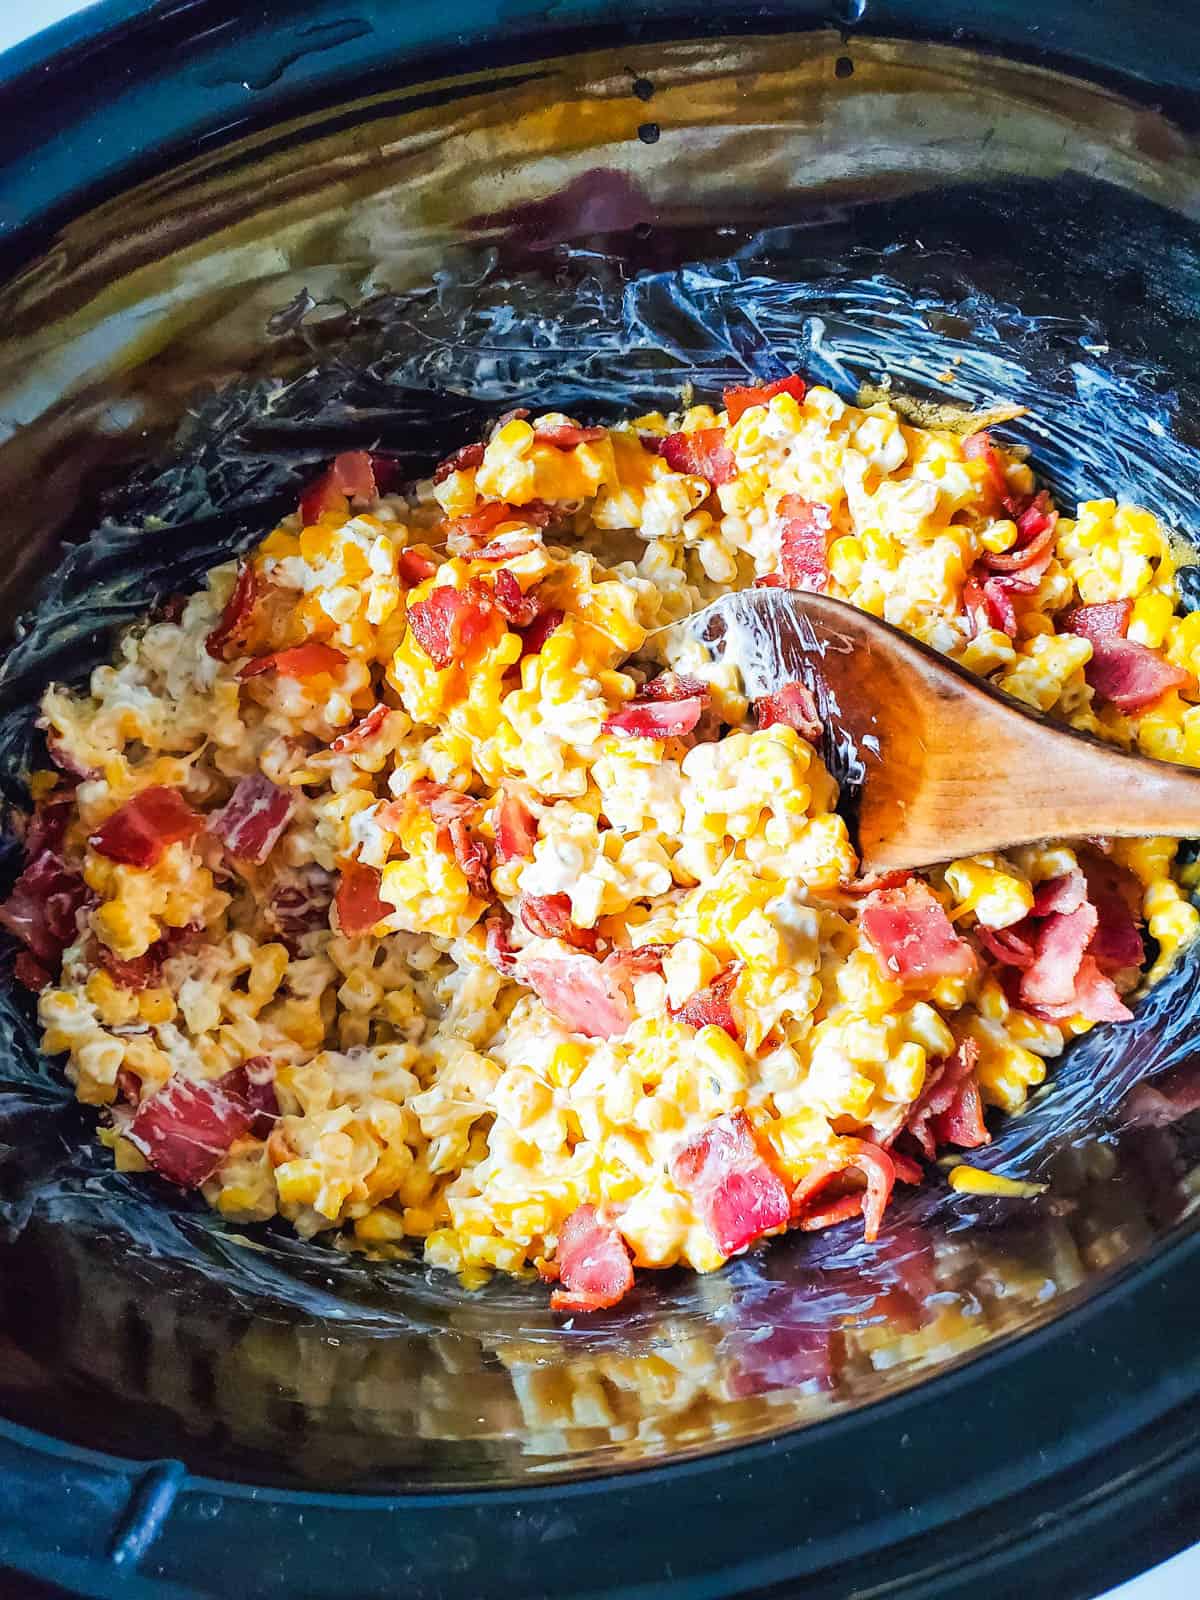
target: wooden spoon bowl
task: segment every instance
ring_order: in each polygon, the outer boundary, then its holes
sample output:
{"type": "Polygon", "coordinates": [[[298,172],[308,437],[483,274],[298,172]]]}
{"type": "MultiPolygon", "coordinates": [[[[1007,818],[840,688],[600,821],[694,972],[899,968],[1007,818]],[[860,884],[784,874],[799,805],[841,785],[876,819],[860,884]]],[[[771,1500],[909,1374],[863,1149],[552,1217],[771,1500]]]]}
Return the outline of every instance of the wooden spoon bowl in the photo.
{"type": "Polygon", "coordinates": [[[799,678],[814,693],[826,732],[826,756],[838,779],[857,792],[858,849],[865,875],[918,867],[1049,838],[1200,835],[1200,772],[1130,754],[1048,721],[893,627],[848,604],[819,594],[764,588],[735,592],[694,616],[686,626],[716,654],[739,665],[747,696],[756,700],[799,678]]]}

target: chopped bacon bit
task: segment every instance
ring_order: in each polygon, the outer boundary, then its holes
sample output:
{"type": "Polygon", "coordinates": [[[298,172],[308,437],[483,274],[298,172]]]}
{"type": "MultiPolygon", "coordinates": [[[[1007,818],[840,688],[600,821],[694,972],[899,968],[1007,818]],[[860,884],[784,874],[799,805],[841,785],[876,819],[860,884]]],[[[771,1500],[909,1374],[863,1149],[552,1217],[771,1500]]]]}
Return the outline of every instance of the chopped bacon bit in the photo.
{"type": "Polygon", "coordinates": [[[896,888],[908,882],[912,875],[908,869],[898,869],[889,872],[866,875],[838,884],[833,892],[854,897],[865,896],[878,890],[896,888]]]}
{"type": "Polygon", "coordinates": [[[821,738],[823,730],[814,696],[804,683],[797,679],[781,685],[773,694],[754,701],[754,713],[759,729],[766,729],[778,724],[790,727],[812,743],[821,738]]]}
{"type": "Polygon", "coordinates": [[[449,539],[468,547],[488,537],[498,526],[510,521],[541,528],[547,526],[554,516],[553,508],[538,499],[521,506],[498,501],[484,502],[474,511],[451,519],[447,525],[449,539]]]}
{"type": "Polygon", "coordinates": [[[687,1194],[724,1256],[730,1256],[764,1234],[786,1226],[791,1213],[790,1198],[784,1182],[761,1152],[746,1112],[739,1110],[720,1116],[675,1153],[670,1165],[671,1178],[687,1194]]]}
{"type": "Polygon", "coordinates": [[[718,974],[707,987],[691,995],[682,1006],[669,1008],[671,1017],[696,1029],[711,1025],[721,1028],[736,1040],[743,1036],[730,1002],[741,971],[740,963],[735,962],[718,974]]]}
{"type": "Polygon", "coordinates": [[[975,969],[976,959],[968,944],[955,933],[944,910],[926,884],[913,878],[900,888],[878,890],[864,901],[861,913],[861,928],[888,974],[900,982],[921,985],[946,977],[968,977],[975,969]]]}
{"type": "Polygon", "coordinates": [[[177,790],[161,786],[153,786],[140,792],[113,813],[90,837],[89,842],[98,852],[115,861],[141,868],[153,867],[171,844],[193,838],[204,825],[204,818],[189,805],[177,790]]]}
{"type": "Polygon", "coordinates": [[[1127,1021],[1133,1014],[1122,1000],[1111,978],[1103,973],[1092,955],[1085,953],[1079,965],[1070,999],[1058,1004],[1034,1004],[1018,994],[1011,1002],[1042,1020],[1058,1022],[1079,1014],[1090,1021],[1127,1021]]]}
{"type": "Polygon", "coordinates": [[[176,593],[165,597],[160,603],[157,613],[157,620],[166,623],[177,624],[181,622],[189,597],[185,594],[176,593]]]}
{"type": "Polygon", "coordinates": [[[662,440],[659,453],[672,471],[705,478],[713,487],[732,481],[737,475],[736,459],[725,441],[725,430],[720,427],[689,432],[677,432],[669,435],[662,440]]]}
{"type": "Polygon", "coordinates": [[[55,730],[49,730],[46,736],[47,749],[51,761],[59,770],[68,776],[82,780],[97,778],[100,774],[98,769],[86,766],[75,757],[67,748],[62,736],[55,730]]]}
{"type": "Polygon", "coordinates": [[[269,1137],[280,1114],[275,1087],[275,1066],[268,1056],[255,1056],[222,1076],[218,1081],[219,1088],[241,1102],[250,1113],[251,1119],[248,1131],[256,1138],[265,1139],[269,1137]]]}
{"type": "Polygon", "coordinates": [[[1057,512],[1051,512],[1043,528],[1026,544],[1018,544],[1008,551],[997,553],[985,551],[980,559],[982,565],[993,572],[1008,575],[1020,573],[1032,584],[1034,570],[1040,568],[1037,572],[1037,582],[1043,576],[1052,554],[1056,535],[1057,512]]]}
{"type": "Polygon", "coordinates": [[[437,824],[445,829],[452,821],[469,819],[474,816],[481,802],[477,799],[429,778],[420,778],[411,784],[400,805],[405,808],[412,804],[426,809],[437,824]]]}
{"type": "Polygon", "coordinates": [[[516,859],[531,859],[538,836],[538,820],[513,784],[503,783],[497,803],[495,829],[496,855],[501,864],[516,859]]]}
{"type": "Polygon", "coordinates": [[[325,643],[314,641],[250,660],[240,670],[238,675],[241,680],[248,680],[272,671],[282,677],[304,682],[321,674],[333,674],[346,663],[347,657],[340,651],[325,643]]]}
{"type": "Polygon", "coordinates": [[[340,753],[359,752],[381,733],[390,713],[389,708],[381,703],[376,705],[348,730],[334,738],[330,745],[331,752],[340,753]]]}
{"type": "Polygon", "coordinates": [[[969,460],[980,460],[985,463],[990,487],[1004,509],[1012,514],[1016,511],[1018,502],[1010,491],[1004,463],[987,430],[982,430],[965,438],[962,448],[964,457],[969,460]]]}
{"type": "Polygon", "coordinates": [[[496,608],[505,619],[519,628],[528,627],[536,621],[539,615],[539,604],[534,594],[527,595],[523,593],[516,575],[505,567],[496,572],[494,601],[496,608]]]}
{"type": "Polygon", "coordinates": [[[1025,970],[1034,964],[1035,957],[1036,929],[1031,918],[1025,918],[1021,922],[1002,929],[991,929],[979,923],[975,929],[976,936],[993,957],[1003,965],[1025,970]]]}
{"type": "Polygon", "coordinates": [[[638,436],[640,444],[651,454],[658,455],[662,454],[662,447],[665,442],[665,436],[644,432],[640,432],[638,436]]]}
{"type": "Polygon", "coordinates": [[[517,973],[517,950],[511,943],[509,935],[511,925],[507,919],[500,916],[491,916],[485,922],[485,937],[487,957],[495,969],[504,977],[514,977],[517,973]]]}
{"type": "Polygon", "coordinates": [[[1088,897],[1088,885],[1083,873],[1077,868],[1069,872],[1040,883],[1034,892],[1032,915],[1036,917],[1045,917],[1053,913],[1067,914],[1078,909],[1088,897]]]}
{"type": "Polygon", "coordinates": [[[1101,969],[1110,973],[1131,967],[1140,967],[1145,956],[1140,929],[1141,887],[1133,873],[1101,855],[1089,853],[1081,859],[1088,896],[1097,910],[1098,926],[1088,950],[1101,969]]]}
{"type": "Polygon", "coordinates": [[[615,1306],[633,1286],[634,1276],[629,1251],[616,1228],[603,1222],[594,1206],[581,1205],[567,1217],[559,1231],[556,1262],[560,1287],[551,1294],[551,1309],[567,1313],[586,1313],[615,1306]]]}
{"type": "Polygon", "coordinates": [[[27,947],[33,960],[22,962],[19,957],[15,975],[28,987],[33,987],[29,980],[35,977],[34,964],[47,971],[37,987],[41,987],[60,966],[63,951],[78,938],[78,912],[91,903],[94,898],[80,874],[53,851],[43,850],[30,859],[0,909],[0,924],[27,947]]]}
{"type": "Polygon", "coordinates": [[[581,444],[597,442],[606,436],[606,429],[598,426],[581,426],[571,423],[553,424],[542,419],[534,425],[535,438],[541,442],[563,450],[573,449],[581,444]]]}
{"type": "Polygon", "coordinates": [[[329,926],[329,912],[337,880],[334,875],[314,863],[293,872],[288,880],[275,885],[265,910],[265,919],[292,954],[299,952],[301,942],[306,935],[329,926]]]}
{"type": "Polygon", "coordinates": [[[101,941],[97,941],[94,948],[96,961],[112,978],[119,987],[133,991],[140,991],[160,983],[162,959],[167,952],[164,941],[159,941],[140,956],[129,960],[121,960],[101,941]]]}
{"type": "Polygon", "coordinates": [[[889,1153],[893,1162],[897,1180],[911,1186],[919,1186],[924,1180],[925,1174],[923,1168],[916,1161],[892,1149],[889,1153]]]}
{"type": "Polygon", "coordinates": [[[240,779],[226,806],[208,818],[207,829],[222,841],[227,853],[236,859],[255,864],[264,863],[286,828],[293,809],[293,795],[259,773],[240,779]]]}
{"type": "Polygon", "coordinates": [[[1029,585],[1022,579],[994,576],[986,578],[982,584],[972,578],[963,587],[963,604],[972,624],[973,635],[986,628],[993,628],[1012,636],[1016,633],[1017,619],[1012,597],[1014,593],[1032,592],[1033,585],[1029,585]]]}
{"type": "Polygon", "coordinates": [[[473,578],[462,591],[445,584],[436,587],[427,599],[409,607],[408,624],[417,642],[437,668],[444,669],[456,662],[461,664],[487,629],[495,614],[493,591],[485,584],[473,578]]]}
{"type": "Polygon", "coordinates": [[[1115,636],[1092,638],[1093,654],[1085,669],[1085,676],[1095,693],[1124,712],[1138,711],[1155,702],[1171,689],[1195,689],[1195,681],[1190,673],[1172,663],[1155,650],[1136,641],[1115,636]]]}
{"type": "Polygon", "coordinates": [[[790,1204],[790,1213],[804,1231],[816,1231],[861,1214],[864,1219],[864,1240],[874,1243],[897,1177],[896,1164],[890,1153],[868,1140],[847,1138],[840,1141],[842,1147],[836,1163],[822,1162],[797,1188],[790,1204]],[[838,1173],[856,1166],[866,1180],[865,1190],[840,1197],[819,1211],[807,1209],[808,1201],[838,1173]]]}
{"type": "Polygon", "coordinates": [[[676,701],[660,701],[630,705],[609,717],[602,724],[603,731],[632,737],[665,738],[681,736],[691,732],[696,726],[708,702],[707,693],[676,701]]]}
{"type": "Polygon", "coordinates": [[[647,943],[627,949],[614,949],[605,959],[604,965],[607,969],[626,979],[645,974],[661,974],[665,957],[672,947],[666,943],[647,943]]]}
{"type": "Polygon", "coordinates": [[[409,547],[401,551],[397,559],[397,574],[401,582],[407,587],[414,587],[431,577],[438,571],[439,563],[434,557],[415,547],[409,547]]]}
{"type": "Polygon", "coordinates": [[[393,914],[395,907],[379,898],[382,875],[379,869],[351,859],[342,864],[334,903],[337,922],[342,933],[347,937],[352,938],[371,932],[379,922],[393,914]]]}
{"type": "Polygon", "coordinates": [[[454,473],[476,469],[484,462],[485,446],[482,442],[475,442],[464,446],[440,462],[435,469],[432,480],[435,485],[442,483],[454,473]]]}
{"type": "Polygon", "coordinates": [[[777,511],[782,523],[780,539],[781,558],[780,565],[785,584],[792,589],[823,591],[828,583],[827,545],[832,523],[830,508],[823,503],[810,501],[798,495],[790,494],[781,498],[777,511]]]}
{"type": "Polygon", "coordinates": [[[520,630],[522,638],[522,647],[519,659],[523,659],[527,656],[540,653],[550,635],[559,627],[564,620],[565,614],[560,608],[549,608],[541,613],[529,626],[520,630]]]}
{"type": "Polygon", "coordinates": [[[490,900],[492,892],[490,877],[490,855],[486,843],[461,817],[449,821],[447,829],[453,854],[467,881],[471,893],[479,899],[490,900]]]}
{"type": "Polygon", "coordinates": [[[803,401],[807,387],[804,379],[794,373],[764,385],[750,386],[736,386],[725,389],[723,397],[730,424],[735,424],[748,408],[768,404],[771,398],[782,393],[787,393],[799,403],[803,401]]]}
{"type": "Polygon", "coordinates": [[[37,802],[27,824],[23,842],[26,862],[31,862],[44,851],[60,853],[63,847],[67,830],[73,815],[74,791],[56,787],[37,802]]]}
{"type": "Polygon", "coordinates": [[[373,457],[365,450],[339,453],[328,470],[305,490],[300,501],[300,517],[305,526],[317,523],[326,511],[340,509],[341,498],[372,504],[379,497],[373,457]]]}
{"type": "Polygon", "coordinates": [[[709,690],[705,682],[694,677],[666,671],[643,684],[634,697],[635,703],[658,702],[676,702],[699,695],[707,697],[709,690]]]}
{"type": "Polygon", "coordinates": [[[594,929],[584,929],[573,922],[570,896],[564,893],[542,896],[523,896],[518,907],[523,924],[537,937],[562,940],[578,948],[591,950],[595,948],[599,938],[594,929]]]}
{"type": "Polygon", "coordinates": [[[1076,606],[1063,613],[1058,620],[1061,629],[1089,639],[1094,643],[1099,639],[1116,636],[1123,637],[1127,634],[1134,603],[1129,598],[1111,602],[1076,606]]]}
{"type": "Polygon", "coordinates": [[[778,572],[773,572],[754,578],[752,588],[782,588],[786,586],[782,574],[778,572]]]}
{"type": "Polygon", "coordinates": [[[248,1131],[255,1115],[245,1101],[226,1092],[219,1084],[194,1082],[177,1075],[140,1103],[126,1134],[130,1141],[161,1176],[184,1188],[198,1188],[219,1166],[235,1140],[248,1131]]]}
{"type": "Polygon", "coordinates": [[[1052,913],[1042,921],[1038,934],[1035,961],[1021,978],[1020,993],[1023,1001],[1033,1005],[1052,1006],[1064,1004],[1072,1000],[1081,962],[1098,924],[1097,911],[1086,900],[1069,913],[1052,913]]]}
{"type": "Polygon", "coordinates": [[[966,1039],[958,1043],[950,1057],[930,1063],[922,1092],[906,1117],[905,1128],[916,1140],[927,1159],[933,1160],[940,1143],[951,1142],[971,1149],[990,1139],[985,1126],[981,1137],[970,1144],[943,1129],[942,1119],[947,1118],[945,1129],[953,1128],[960,1132],[970,1132],[970,1121],[976,1107],[981,1121],[982,1107],[977,1084],[973,1077],[979,1060],[979,1047],[975,1040],[966,1039]]]}
{"type": "Polygon", "coordinates": [[[245,652],[254,612],[262,596],[262,584],[256,569],[250,561],[241,561],[234,588],[218,623],[206,638],[206,651],[215,658],[228,661],[245,652]]]}
{"type": "Polygon", "coordinates": [[[622,980],[591,955],[581,953],[553,958],[521,958],[517,975],[532,988],[549,1011],[571,1030],[593,1038],[615,1038],[624,1034],[635,1017],[622,980]]]}
{"type": "Polygon", "coordinates": [[[502,535],[472,553],[472,559],[480,561],[495,562],[515,559],[538,547],[540,541],[538,537],[532,534],[511,533],[502,535]]]}
{"type": "Polygon", "coordinates": [[[40,964],[28,950],[20,950],[17,955],[13,968],[14,977],[24,987],[33,992],[40,992],[52,979],[52,973],[40,964]]]}

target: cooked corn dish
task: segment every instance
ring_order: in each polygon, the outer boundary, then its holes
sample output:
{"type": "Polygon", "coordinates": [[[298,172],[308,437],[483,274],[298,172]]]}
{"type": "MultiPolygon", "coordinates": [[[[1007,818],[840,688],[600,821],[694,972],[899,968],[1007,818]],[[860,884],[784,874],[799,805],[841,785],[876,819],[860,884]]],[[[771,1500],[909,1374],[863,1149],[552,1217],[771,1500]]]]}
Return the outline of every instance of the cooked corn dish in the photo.
{"type": "Polygon", "coordinates": [[[1200,617],[1181,610],[1175,542],[1147,510],[1094,499],[1067,517],[993,433],[911,424],[887,401],[856,406],[794,376],[677,413],[588,428],[563,415],[512,414],[417,484],[395,485],[392,463],[360,451],[339,456],[255,549],[129,631],[84,690],[52,685],[40,704],[49,764],[32,774],[24,869],[0,915],[21,944],[15,975],[37,993],[41,1026],[119,1167],[195,1191],[237,1225],[283,1217],[304,1237],[335,1229],[347,1246],[386,1256],[411,1250],[474,1285],[494,1271],[541,1274],[565,1315],[616,1305],[642,1267],[711,1270],[765,1236],[858,1218],[873,1239],[896,1184],[919,1184],[939,1152],[969,1156],[989,1139],[985,1110],[1017,1111],[1070,1039],[1098,1023],[1121,1023],[1135,989],[1163,973],[1198,928],[1169,839],[1046,843],[873,882],[862,880],[808,688],[798,682],[749,704],[735,669],[671,626],[726,592],[755,583],[821,590],[898,626],[1039,712],[1158,759],[1200,765],[1200,617]]]}

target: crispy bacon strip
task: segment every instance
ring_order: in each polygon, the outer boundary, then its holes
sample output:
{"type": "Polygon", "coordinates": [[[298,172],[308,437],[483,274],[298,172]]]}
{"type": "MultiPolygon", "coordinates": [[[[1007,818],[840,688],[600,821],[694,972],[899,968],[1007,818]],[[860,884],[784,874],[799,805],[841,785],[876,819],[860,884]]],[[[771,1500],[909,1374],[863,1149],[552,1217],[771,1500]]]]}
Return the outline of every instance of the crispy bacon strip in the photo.
{"type": "Polygon", "coordinates": [[[31,857],[0,909],[0,925],[28,947],[29,959],[18,958],[15,975],[27,987],[40,990],[59,969],[64,950],[78,938],[78,913],[95,900],[80,873],[53,850],[41,849],[31,857]]]}
{"type": "Polygon", "coordinates": [[[563,1313],[588,1313],[615,1306],[633,1286],[634,1276],[629,1251],[616,1228],[604,1222],[594,1206],[582,1204],[566,1218],[559,1231],[556,1259],[560,1287],[551,1294],[551,1309],[563,1313]]]}
{"type": "Polygon", "coordinates": [[[496,573],[494,599],[495,607],[506,620],[518,628],[527,628],[536,621],[541,611],[535,595],[523,593],[516,575],[508,568],[502,568],[496,573]]]}
{"type": "Polygon", "coordinates": [[[1010,492],[1004,463],[987,430],[981,430],[965,438],[962,448],[964,457],[969,460],[980,460],[986,465],[988,485],[1001,506],[1013,516],[1020,509],[1018,499],[1010,492]]]}
{"type": "Polygon", "coordinates": [[[561,609],[549,608],[540,613],[530,625],[519,630],[522,637],[521,661],[530,655],[539,654],[550,636],[564,621],[565,614],[561,609]]]}
{"type": "Polygon", "coordinates": [[[193,838],[204,825],[204,818],[188,804],[178,790],[160,786],[152,786],[135,795],[108,818],[89,839],[89,843],[101,854],[120,863],[146,869],[155,866],[170,845],[193,838]]]}
{"type": "Polygon", "coordinates": [[[350,451],[337,455],[329,469],[310,485],[302,494],[299,507],[301,519],[305,526],[314,525],[328,511],[341,510],[343,499],[369,504],[377,500],[379,492],[375,470],[376,462],[367,451],[350,451]]]}
{"type": "Polygon", "coordinates": [[[438,571],[439,563],[432,555],[416,547],[408,547],[401,551],[397,559],[397,574],[402,584],[411,589],[431,577],[438,571]]]}
{"type": "Polygon", "coordinates": [[[582,426],[572,423],[552,424],[541,418],[534,426],[535,438],[541,442],[562,450],[571,450],[582,444],[597,442],[606,436],[605,428],[597,426],[582,426]]]}
{"type": "Polygon", "coordinates": [[[299,681],[306,681],[322,674],[335,674],[348,658],[340,651],[326,643],[312,641],[301,645],[256,658],[248,662],[239,670],[238,677],[244,681],[271,672],[283,677],[299,681]]]}
{"type": "Polygon", "coordinates": [[[790,1196],[782,1179],[762,1153],[745,1111],[735,1110],[716,1119],[675,1153],[670,1165],[671,1180],[688,1195],[723,1255],[730,1256],[766,1233],[785,1227],[791,1214],[790,1196]]]}
{"type": "MultiPolygon", "coordinates": [[[[821,1163],[792,1196],[791,1213],[804,1231],[816,1231],[861,1214],[864,1219],[864,1240],[872,1243],[877,1237],[898,1173],[894,1157],[875,1143],[862,1139],[843,1139],[837,1161],[821,1163]],[[842,1196],[819,1210],[814,1207],[815,1196],[835,1177],[849,1168],[857,1168],[866,1180],[865,1190],[842,1196]]],[[[912,1175],[906,1165],[905,1177],[912,1175]]]]}
{"type": "Polygon", "coordinates": [[[381,870],[354,860],[342,862],[334,904],[337,923],[345,937],[352,938],[371,932],[379,922],[392,915],[396,908],[381,899],[379,891],[382,879],[381,870]]]}
{"type": "Polygon", "coordinates": [[[535,937],[558,939],[581,949],[594,950],[598,942],[598,936],[594,929],[582,928],[573,922],[570,896],[564,892],[543,896],[522,895],[519,907],[521,921],[535,937]]]}
{"type": "Polygon", "coordinates": [[[790,494],[780,498],[778,515],[782,522],[780,537],[780,568],[785,585],[793,589],[821,592],[827,587],[829,577],[827,549],[832,523],[830,508],[823,503],[810,501],[799,495],[790,494]]]}
{"type": "Polygon", "coordinates": [[[725,431],[722,427],[686,432],[678,432],[668,435],[662,440],[659,453],[672,471],[705,478],[713,487],[732,481],[737,475],[736,459],[726,443],[725,431]]]}
{"type": "Polygon", "coordinates": [[[775,395],[787,393],[800,404],[806,395],[806,381],[797,374],[790,374],[784,377],[764,385],[746,386],[735,386],[725,389],[723,397],[730,424],[735,424],[746,411],[755,406],[766,406],[775,395]]]}
{"type": "Polygon", "coordinates": [[[194,1082],[176,1074],[160,1090],[141,1101],[125,1135],[160,1176],[183,1188],[198,1188],[218,1168],[236,1139],[248,1132],[256,1114],[246,1102],[215,1083],[194,1082]]]}
{"type": "Polygon", "coordinates": [[[261,600],[263,592],[262,580],[252,562],[244,559],[239,565],[233,590],[220,619],[206,639],[206,651],[215,658],[228,661],[245,652],[255,609],[261,600]]]}
{"type": "Polygon", "coordinates": [[[488,959],[501,976],[511,978],[517,975],[517,960],[518,954],[509,937],[511,926],[506,917],[496,915],[488,918],[485,924],[485,946],[488,959]]]}
{"type": "Polygon", "coordinates": [[[496,615],[492,590],[479,579],[471,579],[462,591],[448,585],[438,585],[425,600],[409,606],[408,624],[417,642],[440,671],[455,663],[462,664],[488,630],[496,615]]]}
{"type": "Polygon", "coordinates": [[[225,1093],[242,1102],[252,1118],[248,1130],[254,1138],[265,1139],[269,1137],[280,1114],[275,1087],[275,1066],[269,1057],[261,1055],[249,1059],[220,1078],[217,1083],[225,1093]]]}
{"type": "Polygon", "coordinates": [[[982,1122],[982,1102],[974,1074],[978,1064],[979,1048],[975,1040],[965,1039],[958,1044],[950,1057],[930,1064],[922,1093],[907,1115],[904,1127],[916,1140],[927,1159],[934,1159],[938,1146],[945,1143],[958,1144],[965,1148],[973,1148],[988,1141],[990,1136],[982,1122]]]}
{"type": "Polygon", "coordinates": [[[490,856],[486,841],[476,833],[466,821],[456,817],[448,823],[447,830],[453,854],[466,879],[471,893],[477,898],[488,900],[493,896],[490,875],[490,856]]]}
{"type": "Polygon", "coordinates": [[[797,679],[781,685],[773,694],[754,701],[754,713],[759,729],[766,729],[779,724],[791,727],[812,743],[820,740],[823,730],[814,696],[804,683],[797,679]]]}
{"type": "Polygon", "coordinates": [[[220,839],[229,855],[244,862],[258,864],[265,862],[286,828],[292,813],[294,802],[291,792],[278,786],[259,772],[240,779],[227,805],[208,818],[207,829],[220,839]]]}
{"type": "Polygon", "coordinates": [[[660,702],[677,702],[698,696],[707,697],[709,693],[708,685],[704,681],[694,677],[666,671],[647,681],[634,695],[634,703],[660,702]]]}
{"type": "Polygon", "coordinates": [[[591,955],[579,953],[561,957],[519,958],[517,976],[535,992],[549,1011],[571,1030],[593,1038],[617,1038],[625,1033],[633,1020],[633,1012],[624,982],[591,955]]]}
{"type": "Polygon", "coordinates": [[[741,963],[734,962],[715,977],[707,987],[694,993],[682,1006],[669,1008],[671,1016],[676,1020],[697,1029],[710,1025],[719,1027],[736,1040],[742,1038],[742,1030],[732,1009],[732,998],[741,970],[741,963]]]}
{"type": "Polygon", "coordinates": [[[435,485],[442,483],[454,473],[476,469],[484,462],[485,446],[482,442],[475,442],[462,447],[439,463],[435,469],[432,480],[435,485]]]}
{"type": "Polygon", "coordinates": [[[1094,692],[1123,712],[1132,713],[1145,709],[1173,689],[1195,690],[1195,681],[1191,673],[1169,661],[1157,651],[1136,641],[1112,635],[1092,638],[1093,654],[1085,669],[1085,675],[1094,692]]]}
{"type": "Polygon", "coordinates": [[[862,930],[888,974],[902,984],[923,985],[941,978],[970,976],[976,965],[974,952],[955,932],[942,907],[926,884],[913,878],[899,888],[878,890],[864,901],[860,917],[862,930]]]}
{"type": "Polygon", "coordinates": [[[383,730],[390,712],[387,706],[381,703],[376,705],[348,730],[334,738],[330,745],[331,751],[340,754],[360,751],[372,742],[383,730]]]}
{"type": "Polygon", "coordinates": [[[512,783],[504,782],[497,800],[495,827],[496,855],[501,864],[516,859],[531,859],[538,836],[538,821],[518,790],[512,783]]]}
{"type": "Polygon", "coordinates": [[[1122,599],[1117,601],[1073,607],[1061,615],[1057,622],[1061,629],[1087,638],[1094,643],[1099,639],[1113,637],[1124,637],[1127,633],[1134,603],[1129,599],[1122,599]]]}
{"type": "Polygon", "coordinates": [[[694,730],[707,704],[707,694],[681,700],[633,703],[605,719],[602,725],[603,731],[630,737],[663,738],[682,736],[694,730]]]}

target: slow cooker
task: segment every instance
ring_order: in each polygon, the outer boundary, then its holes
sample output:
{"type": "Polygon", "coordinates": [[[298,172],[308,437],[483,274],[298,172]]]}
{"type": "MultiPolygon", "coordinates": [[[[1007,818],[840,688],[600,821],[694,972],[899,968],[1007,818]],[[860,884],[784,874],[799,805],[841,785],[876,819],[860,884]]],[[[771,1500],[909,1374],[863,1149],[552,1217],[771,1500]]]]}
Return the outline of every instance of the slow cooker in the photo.
{"type": "MultiPolygon", "coordinates": [[[[335,449],[379,444],[418,470],[527,393],[598,416],[798,365],[845,391],[885,380],[923,397],[975,401],[1016,394],[1033,408],[1015,433],[1065,495],[1107,483],[1200,537],[1200,17],[1170,0],[978,0],[772,0],[757,6],[586,1],[431,4],[104,0],[0,60],[0,617],[10,644],[0,680],[0,767],[15,801],[17,712],[48,678],[82,670],[158,588],[242,546],[335,449]]],[[[533,1287],[508,1280],[470,1291],[410,1260],[381,1265],[153,1198],[95,1159],[85,1113],[32,1045],[29,1008],[5,977],[0,1072],[1,1553],[6,1591],[136,1596],[635,1596],[1092,1596],[1197,1537],[1200,1126],[1185,1112],[1200,965],[1186,956],[1123,1035],[1097,1029],[987,1157],[1051,1181],[1042,1200],[1017,1204],[922,1193],[871,1249],[834,1232],[788,1239],[702,1279],[667,1274],[609,1316],[563,1328],[533,1287]],[[1162,1075],[1156,1114],[1130,1113],[1130,1085],[1162,1075]]]]}

